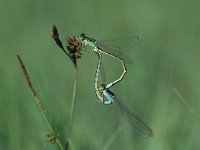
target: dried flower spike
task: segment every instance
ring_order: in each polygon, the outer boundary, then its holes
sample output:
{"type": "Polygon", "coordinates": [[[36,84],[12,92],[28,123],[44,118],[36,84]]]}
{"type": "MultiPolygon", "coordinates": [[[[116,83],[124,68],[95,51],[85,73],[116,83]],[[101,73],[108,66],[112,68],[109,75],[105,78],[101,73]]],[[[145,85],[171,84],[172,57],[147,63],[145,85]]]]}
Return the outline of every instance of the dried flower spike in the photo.
{"type": "Polygon", "coordinates": [[[74,58],[78,59],[79,57],[80,59],[82,54],[81,53],[82,46],[83,48],[82,44],[78,38],[74,37],[68,37],[66,40],[68,44],[67,46],[68,52],[69,50],[69,55],[74,58]]]}
{"type": "Polygon", "coordinates": [[[62,44],[62,43],[59,38],[59,34],[57,29],[55,25],[53,25],[52,30],[52,37],[56,43],[63,51],[71,60],[73,63],[76,69],[77,67],[76,57],[72,57],[64,48],[62,44]]]}

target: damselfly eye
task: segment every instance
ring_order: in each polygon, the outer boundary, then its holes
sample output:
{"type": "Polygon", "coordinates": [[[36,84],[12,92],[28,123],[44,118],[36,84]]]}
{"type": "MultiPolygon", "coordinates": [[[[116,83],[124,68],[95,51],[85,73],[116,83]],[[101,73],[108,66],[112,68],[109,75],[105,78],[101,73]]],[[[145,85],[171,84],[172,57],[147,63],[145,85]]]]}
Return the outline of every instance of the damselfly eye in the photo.
{"type": "Polygon", "coordinates": [[[96,44],[97,46],[98,42],[97,40],[96,40],[94,40],[94,44],[96,44]]]}
{"type": "Polygon", "coordinates": [[[91,40],[91,41],[96,44],[97,41],[94,39],[91,40]]]}
{"type": "Polygon", "coordinates": [[[82,37],[84,39],[86,36],[86,34],[82,33],[81,32],[80,37],[82,37]]]}

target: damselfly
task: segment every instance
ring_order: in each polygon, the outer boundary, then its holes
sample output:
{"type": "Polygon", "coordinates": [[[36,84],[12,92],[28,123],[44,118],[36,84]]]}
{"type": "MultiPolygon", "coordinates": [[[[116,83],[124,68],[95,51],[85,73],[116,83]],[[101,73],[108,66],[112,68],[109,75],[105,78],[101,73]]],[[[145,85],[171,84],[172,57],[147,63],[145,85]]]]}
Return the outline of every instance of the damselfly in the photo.
{"type": "Polygon", "coordinates": [[[118,60],[122,63],[123,71],[122,75],[116,80],[113,83],[112,81],[112,86],[121,81],[124,77],[127,71],[125,64],[125,62],[129,63],[132,61],[129,58],[124,55],[123,55],[122,51],[120,51],[122,45],[125,45],[127,48],[130,44],[130,47],[132,47],[136,45],[140,41],[138,36],[135,36],[127,38],[112,40],[102,41],[104,42],[98,41],[90,37],[86,36],[86,34],[82,33],[79,38],[82,43],[83,47],[87,45],[88,45],[94,48],[98,49],[98,52],[105,54],[114,58],[118,60]],[[117,42],[117,45],[113,43],[113,41],[117,42]],[[105,43],[107,44],[104,44],[105,43]]]}
{"type": "Polygon", "coordinates": [[[116,102],[116,103],[121,111],[121,112],[124,116],[129,122],[134,127],[143,134],[142,135],[150,137],[153,136],[153,132],[151,128],[134,113],[129,110],[116,96],[110,89],[113,85],[113,83],[106,85],[104,83],[99,87],[98,83],[99,81],[99,75],[101,64],[102,58],[101,54],[97,48],[96,47],[93,51],[98,55],[98,59],[97,68],[95,76],[95,92],[99,100],[104,104],[111,104],[112,102],[116,102]]]}

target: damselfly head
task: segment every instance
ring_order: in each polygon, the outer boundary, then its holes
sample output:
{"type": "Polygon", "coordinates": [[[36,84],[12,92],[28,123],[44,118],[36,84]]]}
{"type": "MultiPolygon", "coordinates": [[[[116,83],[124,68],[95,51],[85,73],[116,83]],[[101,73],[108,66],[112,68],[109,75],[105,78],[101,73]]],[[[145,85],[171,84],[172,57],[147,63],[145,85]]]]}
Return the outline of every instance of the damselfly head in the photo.
{"type": "Polygon", "coordinates": [[[80,36],[80,40],[83,41],[87,38],[86,34],[85,33],[81,33],[80,36]]]}

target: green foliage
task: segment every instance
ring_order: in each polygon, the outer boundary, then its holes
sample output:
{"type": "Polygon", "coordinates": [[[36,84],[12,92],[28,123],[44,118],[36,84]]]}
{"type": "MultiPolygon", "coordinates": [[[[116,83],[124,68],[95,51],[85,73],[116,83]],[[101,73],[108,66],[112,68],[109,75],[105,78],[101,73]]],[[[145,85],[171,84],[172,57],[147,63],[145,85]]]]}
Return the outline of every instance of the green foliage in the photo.
{"type": "MultiPolygon", "coordinates": [[[[74,74],[74,68],[68,57],[59,49],[51,37],[51,29],[53,24],[57,25],[64,48],[65,46],[65,38],[71,36],[78,36],[82,32],[97,39],[111,39],[135,35],[142,37],[142,42],[139,46],[123,51],[132,59],[133,64],[127,66],[128,71],[123,81],[112,89],[116,94],[130,109],[144,120],[154,131],[154,137],[146,138],[141,136],[127,124],[126,120],[122,117],[115,105],[106,106],[96,101],[93,85],[96,63],[96,55],[89,50],[84,50],[82,58],[78,60],[77,85],[76,103],[74,120],[69,144],[71,149],[91,150],[96,149],[111,149],[119,150],[123,149],[130,150],[134,149],[149,150],[166,150],[170,149],[181,150],[200,149],[199,139],[200,125],[199,117],[200,96],[199,92],[200,86],[200,53],[199,49],[200,33],[199,1],[160,1],[136,0],[118,1],[114,0],[108,1],[104,0],[98,1],[67,1],[21,1],[9,1],[1,0],[0,11],[1,22],[0,27],[0,114],[1,121],[0,126],[0,149],[13,150],[60,149],[54,144],[46,144],[46,140],[43,135],[49,131],[33,98],[28,89],[16,56],[17,53],[23,58],[35,89],[47,112],[49,119],[63,143],[67,141],[68,133],[67,129],[69,125],[71,104],[73,94],[74,74]]],[[[108,57],[104,57],[104,64],[107,82],[112,81],[118,77],[122,71],[121,64],[108,57]]]]}

